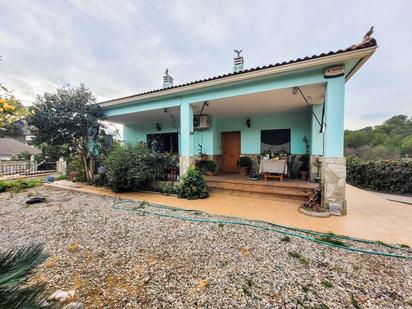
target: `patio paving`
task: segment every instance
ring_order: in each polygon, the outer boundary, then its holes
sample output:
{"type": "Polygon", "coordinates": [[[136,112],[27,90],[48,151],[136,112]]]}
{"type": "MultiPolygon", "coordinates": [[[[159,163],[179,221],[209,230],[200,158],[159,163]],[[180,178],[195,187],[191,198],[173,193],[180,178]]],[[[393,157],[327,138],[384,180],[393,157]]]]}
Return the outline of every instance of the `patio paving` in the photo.
{"type": "Polygon", "coordinates": [[[250,197],[236,195],[230,191],[212,192],[208,199],[200,200],[191,200],[179,199],[174,196],[168,196],[155,193],[145,192],[115,193],[106,188],[96,187],[84,184],[74,183],[67,181],[60,181],[47,185],[83,192],[92,193],[124,199],[137,200],[143,200],[164,205],[205,211],[212,214],[232,216],[255,220],[262,220],[282,225],[290,226],[324,232],[332,232],[338,234],[397,244],[406,244],[412,247],[412,206],[405,204],[389,201],[375,194],[347,185],[346,189],[348,208],[348,215],[340,217],[319,218],[309,217],[298,212],[299,202],[278,200],[264,195],[255,194],[250,197]]]}
{"type": "Polygon", "coordinates": [[[378,195],[388,200],[396,202],[403,203],[407,204],[412,205],[412,195],[405,195],[397,194],[383,193],[371,191],[370,192],[378,195]]]}

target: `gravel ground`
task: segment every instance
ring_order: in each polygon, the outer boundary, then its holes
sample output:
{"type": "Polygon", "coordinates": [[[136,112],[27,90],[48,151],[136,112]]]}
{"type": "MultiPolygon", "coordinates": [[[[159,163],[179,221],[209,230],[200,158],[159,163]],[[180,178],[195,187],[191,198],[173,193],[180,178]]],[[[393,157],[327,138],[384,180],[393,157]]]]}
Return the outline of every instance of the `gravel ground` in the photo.
{"type": "MultiPolygon", "coordinates": [[[[113,198],[68,191],[49,187],[41,187],[23,193],[0,193],[0,251],[36,242],[43,242],[50,257],[39,269],[36,276],[47,283],[51,290],[76,288],[76,298],[88,308],[190,308],[197,307],[220,308],[412,308],[412,261],[354,253],[327,247],[305,240],[294,238],[289,242],[280,240],[283,236],[273,232],[259,230],[248,227],[190,222],[112,209],[113,198]],[[28,196],[36,193],[47,197],[47,202],[28,206],[24,203],[28,196]]],[[[162,213],[188,215],[164,209],[162,213]]],[[[200,214],[191,213],[191,217],[204,217],[200,214]]],[[[212,219],[222,218],[217,216],[207,216],[212,219]]]]}

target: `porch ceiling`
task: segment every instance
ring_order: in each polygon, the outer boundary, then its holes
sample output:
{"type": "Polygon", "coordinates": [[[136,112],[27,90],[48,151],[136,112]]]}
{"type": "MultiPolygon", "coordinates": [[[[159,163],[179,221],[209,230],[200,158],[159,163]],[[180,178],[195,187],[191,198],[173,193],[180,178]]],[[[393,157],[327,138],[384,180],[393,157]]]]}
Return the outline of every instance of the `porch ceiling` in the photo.
{"type": "MultiPolygon", "coordinates": [[[[164,108],[140,112],[112,116],[107,119],[111,122],[123,124],[148,123],[160,122],[159,123],[170,121],[170,115],[164,112],[164,108]]],[[[167,109],[175,118],[178,121],[180,117],[180,106],[172,107],[167,109]]]]}
{"type": "MultiPolygon", "coordinates": [[[[262,92],[213,100],[209,100],[209,106],[204,109],[203,113],[217,117],[237,117],[271,113],[294,112],[304,110],[308,107],[299,93],[295,95],[292,92],[292,88],[285,88],[276,90],[262,92]]],[[[170,121],[170,115],[164,112],[164,108],[146,111],[112,116],[107,119],[111,122],[125,124],[142,123],[165,122],[170,121]]],[[[321,104],[324,102],[325,84],[314,84],[300,87],[306,98],[311,97],[311,104],[321,104]]],[[[168,108],[170,113],[174,116],[177,122],[180,118],[180,106],[168,108]]],[[[196,115],[200,112],[203,102],[198,102],[193,104],[194,112],[196,115]]]]}
{"type": "MultiPolygon", "coordinates": [[[[203,113],[218,117],[235,117],[249,115],[272,113],[290,112],[303,110],[307,108],[306,104],[299,93],[295,95],[292,92],[292,88],[285,88],[276,90],[261,92],[239,96],[223,98],[209,101],[209,106],[205,108],[203,113]]],[[[300,87],[300,88],[306,97],[311,97],[310,104],[321,104],[324,102],[325,84],[316,84],[300,87]]],[[[194,112],[199,114],[203,102],[194,104],[194,112]]]]}

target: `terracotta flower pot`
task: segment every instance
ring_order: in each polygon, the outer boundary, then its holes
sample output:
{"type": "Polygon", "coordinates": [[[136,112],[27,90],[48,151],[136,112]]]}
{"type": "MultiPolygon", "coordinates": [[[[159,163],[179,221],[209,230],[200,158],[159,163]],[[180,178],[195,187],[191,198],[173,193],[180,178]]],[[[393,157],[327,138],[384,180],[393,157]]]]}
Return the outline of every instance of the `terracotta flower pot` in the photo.
{"type": "Polygon", "coordinates": [[[76,179],[80,174],[79,172],[73,171],[69,173],[69,179],[72,181],[76,181],[76,179]]]}
{"type": "Polygon", "coordinates": [[[245,176],[247,176],[249,173],[249,167],[240,167],[239,170],[240,175],[245,176]]]}
{"type": "Polygon", "coordinates": [[[299,172],[302,180],[308,180],[309,175],[309,171],[301,171],[299,172]]]}

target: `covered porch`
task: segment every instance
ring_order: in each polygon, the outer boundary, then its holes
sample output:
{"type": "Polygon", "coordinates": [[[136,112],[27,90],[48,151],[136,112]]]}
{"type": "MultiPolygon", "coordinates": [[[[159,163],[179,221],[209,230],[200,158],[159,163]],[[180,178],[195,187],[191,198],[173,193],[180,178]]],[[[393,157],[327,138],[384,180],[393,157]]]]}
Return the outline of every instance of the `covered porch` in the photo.
{"type": "Polygon", "coordinates": [[[239,171],[238,161],[240,157],[249,157],[252,162],[251,170],[257,173],[263,173],[260,163],[263,159],[270,158],[282,159],[289,162],[284,170],[285,176],[291,179],[299,176],[298,171],[301,164],[299,158],[303,155],[323,155],[323,136],[321,132],[322,112],[325,100],[325,83],[300,86],[297,94],[292,87],[216,99],[190,104],[195,119],[203,117],[207,124],[193,124],[193,139],[190,159],[197,160],[203,155],[207,155],[208,159],[216,162],[220,173],[235,173],[239,171]],[[305,100],[311,100],[308,105],[305,100]],[[293,161],[289,160],[293,155],[293,161]]]}
{"type": "Polygon", "coordinates": [[[138,111],[109,115],[109,121],[120,123],[124,126],[123,137],[126,142],[144,142],[151,146],[154,141],[157,148],[164,152],[174,154],[179,157],[180,176],[184,174],[189,166],[194,165],[204,157],[215,162],[218,168],[216,177],[208,178],[208,182],[211,187],[218,190],[236,187],[235,191],[245,195],[250,193],[277,196],[277,198],[303,200],[307,197],[305,191],[314,188],[317,184],[299,180],[299,170],[304,163],[299,159],[304,156],[309,159],[309,180],[313,182],[316,176],[324,175],[322,181],[326,184],[325,177],[330,175],[328,159],[342,173],[337,177],[333,174],[334,179],[332,197],[337,187],[338,195],[333,196],[334,202],[338,200],[336,214],[344,214],[346,210],[344,195],[345,177],[345,162],[343,158],[343,103],[344,77],[338,77],[330,80],[314,81],[296,86],[264,89],[240,93],[232,92],[223,96],[216,96],[213,92],[194,101],[182,103],[181,99],[166,101],[138,111]],[[279,181],[252,181],[246,177],[234,176],[239,173],[238,160],[243,156],[251,159],[252,165],[251,170],[262,178],[265,171],[261,169],[261,162],[268,157],[278,157],[286,162],[283,174],[286,181],[283,186],[279,181]],[[325,162],[321,168],[315,167],[314,162],[319,161],[325,162]],[[342,110],[341,114],[336,114],[336,110],[342,110]]]}
{"type": "MultiPolygon", "coordinates": [[[[252,169],[258,172],[261,158],[266,157],[275,157],[279,155],[294,155],[298,156],[306,155],[323,156],[325,152],[324,134],[321,130],[325,115],[325,105],[326,83],[316,83],[308,85],[300,86],[297,94],[292,87],[284,88],[200,101],[182,105],[151,109],[137,112],[109,116],[109,121],[123,124],[123,139],[128,142],[144,142],[152,146],[153,142],[160,151],[180,155],[180,175],[184,174],[188,166],[192,164],[203,155],[216,162],[220,173],[238,172],[237,160],[241,157],[248,156],[252,161],[252,169]]],[[[291,178],[297,178],[296,170],[291,172],[292,167],[288,166],[284,173],[291,178]]],[[[299,159],[295,163],[299,169],[299,159]]]]}

